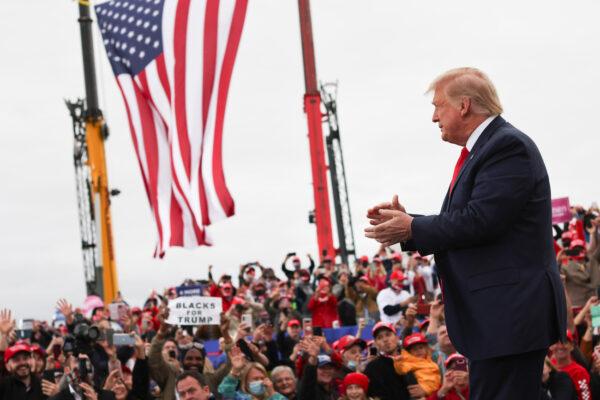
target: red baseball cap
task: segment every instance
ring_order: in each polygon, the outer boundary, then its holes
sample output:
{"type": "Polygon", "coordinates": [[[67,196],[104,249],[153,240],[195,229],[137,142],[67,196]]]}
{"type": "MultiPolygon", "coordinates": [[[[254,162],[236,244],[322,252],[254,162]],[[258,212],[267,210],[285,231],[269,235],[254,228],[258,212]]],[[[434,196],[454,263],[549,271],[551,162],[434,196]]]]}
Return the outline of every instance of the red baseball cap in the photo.
{"type": "Polygon", "coordinates": [[[458,353],[453,353],[448,357],[444,363],[444,364],[446,368],[453,362],[459,359],[465,359],[467,358],[458,353]]]}
{"type": "Polygon", "coordinates": [[[370,281],[368,277],[364,275],[363,275],[357,280],[359,281],[366,282],[364,283],[370,284],[370,281]]]}
{"type": "Polygon", "coordinates": [[[390,276],[390,280],[395,280],[402,281],[406,278],[401,270],[395,270],[390,276]]]}
{"type": "Polygon", "coordinates": [[[299,256],[294,256],[292,259],[293,262],[301,262],[301,260],[299,256]]]}
{"type": "Polygon", "coordinates": [[[369,260],[369,257],[365,255],[364,255],[360,257],[359,260],[362,263],[367,262],[368,264],[369,260]]]}
{"type": "Polygon", "coordinates": [[[402,256],[401,253],[397,253],[395,251],[392,255],[392,260],[395,261],[400,261],[402,260],[402,256]]]}
{"type": "Polygon", "coordinates": [[[419,330],[422,330],[430,324],[430,320],[431,319],[427,318],[426,319],[422,321],[419,325],[419,330]]]}
{"type": "Polygon", "coordinates": [[[337,341],[337,345],[335,349],[343,353],[346,350],[350,348],[355,345],[361,346],[361,350],[364,350],[367,346],[366,342],[360,338],[355,337],[351,335],[345,335],[337,341]]]}
{"type": "Polygon", "coordinates": [[[47,355],[46,351],[41,347],[37,344],[35,344],[31,346],[30,349],[32,353],[36,353],[42,357],[44,357],[44,359],[47,355]]]}
{"type": "Polygon", "coordinates": [[[7,349],[6,350],[4,354],[4,362],[6,363],[17,354],[23,352],[27,352],[25,353],[31,354],[31,350],[30,346],[24,343],[19,343],[12,346],[7,349]]]}
{"type": "Polygon", "coordinates": [[[572,249],[576,247],[580,247],[585,248],[586,245],[584,240],[579,239],[575,239],[577,240],[572,240],[570,244],[570,249],[572,249]]]}
{"type": "Polygon", "coordinates": [[[296,319],[292,319],[294,320],[290,320],[287,324],[288,327],[297,326],[301,326],[300,322],[296,319]]]}
{"type": "Polygon", "coordinates": [[[387,329],[391,331],[395,334],[396,334],[396,330],[393,325],[393,324],[381,321],[377,323],[376,323],[372,329],[372,336],[375,338],[377,335],[377,331],[381,330],[382,329],[387,329]]]}
{"type": "Polygon", "coordinates": [[[403,347],[406,349],[413,345],[422,343],[424,344],[428,344],[428,342],[425,336],[421,333],[414,333],[404,338],[403,343],[403,347]]]}

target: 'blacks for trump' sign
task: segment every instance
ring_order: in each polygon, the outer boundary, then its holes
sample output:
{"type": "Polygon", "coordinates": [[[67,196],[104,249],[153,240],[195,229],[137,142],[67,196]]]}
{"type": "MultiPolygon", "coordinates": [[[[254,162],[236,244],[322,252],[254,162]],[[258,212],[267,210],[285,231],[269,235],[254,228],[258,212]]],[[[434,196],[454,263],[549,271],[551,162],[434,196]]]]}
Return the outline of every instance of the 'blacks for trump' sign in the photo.
{"type": "Polygon", "coordinates": [[[174,325],[220,325],[220,315],[222,311],[222,299],[218,297],[184,296],[169,301],[169,314],[168,323],[174,325]]]}

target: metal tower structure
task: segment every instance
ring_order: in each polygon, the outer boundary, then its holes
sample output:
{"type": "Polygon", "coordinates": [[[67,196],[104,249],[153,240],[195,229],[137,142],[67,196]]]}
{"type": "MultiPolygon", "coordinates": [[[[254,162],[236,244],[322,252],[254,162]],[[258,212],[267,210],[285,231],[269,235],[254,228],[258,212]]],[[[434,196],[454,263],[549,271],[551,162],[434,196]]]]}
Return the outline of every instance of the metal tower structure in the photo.
{"type": "Polygon", "coordinates": [[[112,229],[110,211],[110,193],[108,189],[107,169],[104,148],[104,142],[108,135],[108,128],[104,121],[98,100],[93,46],[92,25],[89,2],[79,1],[79,18],[86,96],[85,101],[66,102],[73,122],[74,140],[74,160],[80,224],[82,240],[83,263],[87,294],[98,294],[107,304],[117,297],[118,285],[112,238],[112,229]]]}
{"type": "Polygon", "coordinates": [[[321,84],[321,93],[323,104],[325,108],[324,120],[328,123],[329,133],[326,137],[326,141],[332,190],[338,236],[339,247],[338,251],[343,263],[348,264],[350,256],[356,257],[353,228],[351,214],[345,169],[337,113],[337,83],[333,83],[321,84]]]}

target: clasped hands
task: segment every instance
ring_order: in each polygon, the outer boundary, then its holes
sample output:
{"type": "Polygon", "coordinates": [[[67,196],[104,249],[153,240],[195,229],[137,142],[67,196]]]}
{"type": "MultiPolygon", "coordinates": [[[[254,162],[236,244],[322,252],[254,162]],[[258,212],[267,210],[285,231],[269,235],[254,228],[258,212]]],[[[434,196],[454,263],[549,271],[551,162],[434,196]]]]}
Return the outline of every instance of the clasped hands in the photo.
{"type": "Polygon", "coordinates": [[[399,203],[397,195],[394,195],[392,201],[379,204],[369,209],[367,215],[370,221],[371,226],[365,229],[365,237],[374,239],[387,247],[397,243],[403,242],[412,238],[411,224],[414,217],[407,214],[405,208],[399,203]]]}

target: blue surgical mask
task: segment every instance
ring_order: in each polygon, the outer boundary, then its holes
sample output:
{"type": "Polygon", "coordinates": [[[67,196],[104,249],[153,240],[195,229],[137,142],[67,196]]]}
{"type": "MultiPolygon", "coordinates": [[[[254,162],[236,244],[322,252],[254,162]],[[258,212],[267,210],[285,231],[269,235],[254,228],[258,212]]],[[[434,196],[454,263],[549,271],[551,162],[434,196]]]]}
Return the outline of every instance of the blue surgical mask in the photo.
{"type": "Polygon", "coordinates": [[[260,380],[256,380],[258,381],[253,381],[249,383],[249,391],[252,395],[259,396],[264,394],[265,390],[264,383],[260,380]]]}

